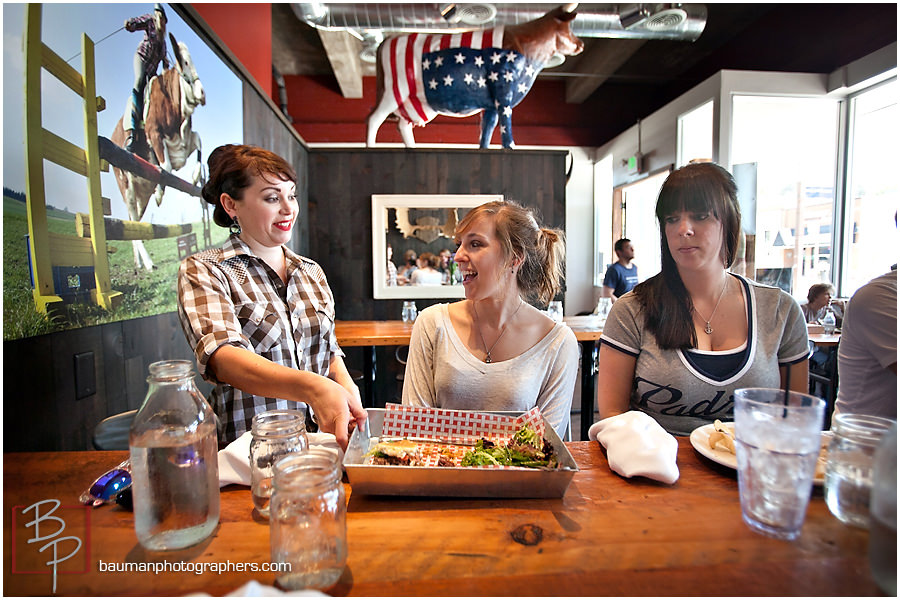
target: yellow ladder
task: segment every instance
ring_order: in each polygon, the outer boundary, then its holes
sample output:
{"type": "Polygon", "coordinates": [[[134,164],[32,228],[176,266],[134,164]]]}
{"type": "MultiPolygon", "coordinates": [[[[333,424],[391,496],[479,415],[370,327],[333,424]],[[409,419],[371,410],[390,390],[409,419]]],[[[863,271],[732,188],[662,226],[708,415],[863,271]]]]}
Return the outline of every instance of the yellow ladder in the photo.
{"type": "Polygon", "coordinates": [[[25,47],[25,130],[27,214],[35,304],[38,312],[47,313],[49,306],[63,301],[54,288],[52,266],[93,266],[96,288],[91,291],[92,301],[106,309],[117,307],[122,299],[122,293],[111,289],[100,177],[100,158],[98,146],[97,113],[105,109],[105,99],[96,95],[94,44],[86,34],[82,34],[82,75],[41,41],[41,4],[29,3],[26,10],[25,47]],[[87,178],[91,238],[48,232],[43,163],[45,159],[87,178]],[[42,67],[83,99],[85,148],[81,148],[43,128],[41,116],[41,71],[42,67]]]}

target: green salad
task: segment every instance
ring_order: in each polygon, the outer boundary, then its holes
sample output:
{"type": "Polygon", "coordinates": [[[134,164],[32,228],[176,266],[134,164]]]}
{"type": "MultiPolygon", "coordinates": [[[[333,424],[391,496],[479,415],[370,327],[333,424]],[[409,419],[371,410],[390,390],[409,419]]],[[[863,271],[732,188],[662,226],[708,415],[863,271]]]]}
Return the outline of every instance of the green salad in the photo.
{"type": "Polygon", "coordinates": [[[509,466],[548,469],[554,469],[558,467],[558,460],[556,454],[549,441],[538,435],[536,431],[526,424],[517,431],[505,446],[499,446],[490,440],[482,439],[476,442],[474,449],[468,452],[462,457],[461,466],[509,466]]]}

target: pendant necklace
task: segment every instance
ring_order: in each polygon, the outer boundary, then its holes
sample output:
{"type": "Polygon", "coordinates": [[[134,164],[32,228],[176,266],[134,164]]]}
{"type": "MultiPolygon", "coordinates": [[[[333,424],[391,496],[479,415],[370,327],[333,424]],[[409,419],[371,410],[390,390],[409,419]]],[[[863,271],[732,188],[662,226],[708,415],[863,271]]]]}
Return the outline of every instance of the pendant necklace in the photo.
{"type": "Polygon", "coordinates": [[[715,314],[727,287],[728,280],[728,276],[726,272],[725,286],[724,284],[723,287],[714,309],[710,315],[709,319],[706,319],[699,311],[694,305],[693,309],[701,319],[705,321],[705,326],[704,330],[707,335],[712,334],[714,330],[711,327],[710,323],[715,314]]]}
{"type": "Polygon", "coordinates": [[[508,325],[512,322],[514,318],[521,308],[525,303],[520,298],[520,304],[504,326],[500,334],[492,346],[488,349],[480,328],[479,319],[476,306],[474,300],[472,303],[473,310],[475,315],[475,320],[482,343],[486,351],[486,355],[484,359],[484,363],[493,363],[491,354],[493,349],[504,335],[508,325]]]}

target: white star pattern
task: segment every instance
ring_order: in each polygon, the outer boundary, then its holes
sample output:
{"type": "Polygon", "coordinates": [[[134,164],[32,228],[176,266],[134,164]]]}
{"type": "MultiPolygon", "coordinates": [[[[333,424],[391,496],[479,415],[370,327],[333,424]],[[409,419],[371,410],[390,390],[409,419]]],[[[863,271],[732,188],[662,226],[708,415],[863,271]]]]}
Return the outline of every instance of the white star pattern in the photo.
{"type": "Polygon", "coordinates": [[[479,77],[479,78],[477,81],[479,87],[485,87],[486,85],[486,81],[484,77],[479,77]]]}
{"type": "Polygon", "coordinates": [[[457,53],[454,57],[457,64],[464,64],[465,62],[465,56],[461,53],[457,53]]]}
{"type": "Polygon", "coordinates": [[[427,59],[423,60],[423,70],[429,70],[431,65],[431,64],[430,60],[426,58],[427,59]]]}
{"type": "Polygon", "coordinates": [[[498,76],[497,72],[491,72],[489,73],[488,78],[490,81],[494,82],[498,81],[499,76],[498,76]]]}
{"type": "Polygon", "coordinates": [[[513,73],[511,71],[507,71],[505,72],[504,73],[504,81],[509,82],[513,81],[514,77],[513,73]]]}
{"type": "Polygon", "coordinates": [[[490,56],[492,64],[497,64],[499,63],[501,59],[501,55],[497,53],[493,53],[491,57],[490,56]]]}
{"type": "Polygon", "coordinates": [[[471,85],[474,81],[474,76],[470,73],[466,73],[464,77],[464,81],[467,85],[471,85]]]}
{"type": "Polygon", "coordinates": [[[526,84],[524,83],[519,83],[517,87],[518,92],[523,94],[527,92],[528,88],[526,84]]]}
{"type": "Polygon", "coordinates": [[[430,89],[433,89],[431,90],[437,89],[438,85],[438,83],[435,79],[431,79],[428,83],[430,89]]]}
{"type": "Polygon", "coordinates": [[[444,77],[443,82],[445,86],[451,86],[454,80],[452,76],[448,75],[444,77]]]}
{"type": "Polygon", "coordinates": [[[506,132],[506,128],[504,125],[500,125],[500,130],[501,134],[507,133],[506,132]]]}
{"type": "Polygon", "coordinates": [[[484,65],[484,61],[482,56],[478,55],[479,56],[476,56],[474,61],[476,66],[481,67],[484,65]]]}
{"type": "Polygon", "coordinates": [[[514,62],[517,57],[517,55],[513,52],[509,52],[506,57],[506,61],[509,62],[514,62]]]}
{"type": "Polygon", "coordinates": [[[534,68],[529,64],[527,64],[526,67],[525,71],[528,76],[532,76],[535,72],[534,68]]]}
{"type": "Polygon", "coordinates": [[[507,116],[511,116],[512,112],[512,107],[510,106],[504,106],[503,109],[503,115],[507,116]]]}
{"type": "Polygon", "coordinates": [[[435,63],[434,61],[435,66],[439,68],[440,67],[443,65],[443,57],[441,56],[439,56],[435,58],[435,63]]]}

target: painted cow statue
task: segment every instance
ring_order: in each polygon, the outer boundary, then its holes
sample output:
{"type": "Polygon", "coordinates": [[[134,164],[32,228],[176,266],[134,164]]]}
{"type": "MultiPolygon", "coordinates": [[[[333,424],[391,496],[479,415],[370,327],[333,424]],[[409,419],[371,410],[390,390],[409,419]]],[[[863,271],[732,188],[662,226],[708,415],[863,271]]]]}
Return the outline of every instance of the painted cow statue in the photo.
{"type": "MultiPolygon", "coordinates": [[[[136,140],[134,154],[170,172],[183,168],[191,155],[196,152],[197,161],[191,177],[192,183],[197,186],[203,178],[203,169],[201,157],[201,141],[198,133],[192,130],[191,117],[196,107],[206,103],[205,91],[200,81],[187,46],[170,35],[170,42],[176,58],[175,67],[165,70],[162,74],[151,79],[148,85],[144,105],[144,135],[136,140]]],[[[131,220],[140,221],[152,195],[159,207],[162,201],[164,187],[137,176],[127,171],[114,167],[113,171],[131,220]]],[[[144,266],[148,270],[155,268],[141,240],[133,240],[136,267],[144,266]]],[[[121,117],[110,139],[118,146],[124,147],[125,137],[121,117]]]]}
{"type": "Polygon", "coordinates": [[[463,117],[482,112],[480,148],[487,148],[499,119],[503,148],[514,146],[511,124],[512,109],[525,97],[543,67],[555,53],[574,56],[582,51],[584,43],[572,33],[570,25],[575,16],[574,5],[564,5],[538,19],[524,24],[455,34],[410,34],[387,38],[378,48],[377,71],[378,102],[367,122],[367,146],[374,146],[378,128],[392,113],[399,118],[398,126],[404,145],[414,147],[413,126],[423,126],[439,114],[463,117]]]}

